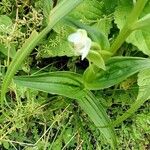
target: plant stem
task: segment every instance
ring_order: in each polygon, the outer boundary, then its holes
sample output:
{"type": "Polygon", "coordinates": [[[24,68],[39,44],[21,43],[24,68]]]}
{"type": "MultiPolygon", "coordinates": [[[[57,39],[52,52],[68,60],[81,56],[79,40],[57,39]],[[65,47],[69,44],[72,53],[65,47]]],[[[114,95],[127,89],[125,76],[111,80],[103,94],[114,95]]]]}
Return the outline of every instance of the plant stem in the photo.
{"type": "Polygon", "coordinates": [[[131,116],[136,110],[137,112],[137,109],[141,107],[143,103],[147,101],[147,98],[146,100],[144,99],[137,99],[132,105],[130,109],[127,110],[123,115],[118,117],[111,125],[114,127],[115,127],[131,116]]]}
{"type": "Polygon", "coordinates": [[[143,10],[145,5],[146,4],[148,0],[138,0],[133,9],[126,22],[124,26],[120,32],[118,36],[112,45],[109,51],[110,52],[112,52],[112,54],[115,54],[120,47],[128,36],[130,35],[132,31],[132,27],[137,21],[139,16],[143,10]]]}

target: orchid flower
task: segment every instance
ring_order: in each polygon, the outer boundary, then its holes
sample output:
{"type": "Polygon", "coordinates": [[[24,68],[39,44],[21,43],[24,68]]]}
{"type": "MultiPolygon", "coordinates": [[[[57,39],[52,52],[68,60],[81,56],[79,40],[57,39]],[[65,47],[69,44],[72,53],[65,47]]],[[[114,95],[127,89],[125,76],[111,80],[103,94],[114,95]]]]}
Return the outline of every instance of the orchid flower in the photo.
{"type": "Polygon", "coordinates": [[[68,41],[72,43],[73,43],[74,49],[76,54],[81,55],[81,59],[83,60],[88,54],[91,47],[92,43],[91,39],[87,36],[87,34],[86,30],[80,29],[78,29],[77,32],[73,33],[68,36],[68,41]]]}

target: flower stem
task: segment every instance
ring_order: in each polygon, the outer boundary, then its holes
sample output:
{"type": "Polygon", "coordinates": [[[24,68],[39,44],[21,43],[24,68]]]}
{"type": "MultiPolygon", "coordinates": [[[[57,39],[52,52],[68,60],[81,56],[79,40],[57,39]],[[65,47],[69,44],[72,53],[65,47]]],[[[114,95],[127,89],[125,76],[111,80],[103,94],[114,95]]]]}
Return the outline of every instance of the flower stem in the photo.
{"type": "Polygon", "coordinates": [[[115,54],[120,47],[128,36],[131,34],[133,25],[138,21],[138,18],[142,11],[143,11],[144,7],[148,0],[138,0],[133,9],[126,22],[124,26],[120,32],[118,36],[112,45],[109,51],[110,52],[112,52],[112,54],[115,54]]]}

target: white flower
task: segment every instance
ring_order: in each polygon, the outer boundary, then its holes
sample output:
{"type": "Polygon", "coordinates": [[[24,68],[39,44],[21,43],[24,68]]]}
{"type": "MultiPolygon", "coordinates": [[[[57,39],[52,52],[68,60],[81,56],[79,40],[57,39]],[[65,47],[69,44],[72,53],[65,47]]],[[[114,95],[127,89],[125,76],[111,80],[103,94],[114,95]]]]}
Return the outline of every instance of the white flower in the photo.
{"type": "Polygon", "coordinates": [[[81,59],[83,60],[88,54],[91,47],[92,42],[90,38],[87,36],[87,32],[86,31],[82,29],[78,29],[77,32],[73,33],[68,36],[68,41],[73,43],[73,44],[75,51],[76,54],[81,55],[81,59]]]}

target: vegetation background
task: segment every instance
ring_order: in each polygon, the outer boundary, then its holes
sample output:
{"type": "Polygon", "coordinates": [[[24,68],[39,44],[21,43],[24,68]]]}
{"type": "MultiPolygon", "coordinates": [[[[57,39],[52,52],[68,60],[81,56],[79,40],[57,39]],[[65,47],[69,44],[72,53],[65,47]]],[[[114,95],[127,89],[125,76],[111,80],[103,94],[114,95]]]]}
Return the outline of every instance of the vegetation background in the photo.
{"type": "MultiPolygon", "coordinates": [[[[7,92],[7,104],[0,113],[0,149],[5,150],[69,150],[73,149],[78,150],[82,149],[86,150],[103,149],[107,150],[111,149],[106,140],[91,120],[78,104],[76,100],[24,87],[17,85],[12,81],[7,92]]],[[[24,42],[27,41],[33,30],[40,31],[47,26],[49,13],[61,0],[2,0],[0,2],[0,86],[1,86],[7,69],[15,55],[17,50],[21,48],[24,42]]],[[[88,60],[81,61],[80,57],[75,55],[71,46],[67,39],[68,35],[75,30],[61,19],[53,28],[40,42],[19,68],[16,75],[36,75],[44,72],[63,71],[70,71],[82,74],[88,66],[88,60]]],[[[96,28],[108,38],[110,43],[116,38],[125,21],[126,17],[132,9],[134,2],[130,0],[116,0],[112,1],[108,0],[85,0],[68,15],[68,16],[85,24],[96,28]]],[[[138,110],[138,111],[115,128],[118,145],[118,150],[150,150],[150,110],[149,103],[147,100],[138,110]]],[[[96,97],[107,111],[108,116],[113,120],[124,113],[136,99],[138,92],[138,84],[137,86],[138,74],[133,75],[122,82],[112,87],[103,90],[93,91],[96,97]]],[[[127,56],[147,58],[149,54],[150,42],[150,32],[145,31],[133,33],[120,48],[116,55],[128,57],[127,56]]],[[[141,16],[150,13],[150,2],[148,1],[141,16]]]]}

